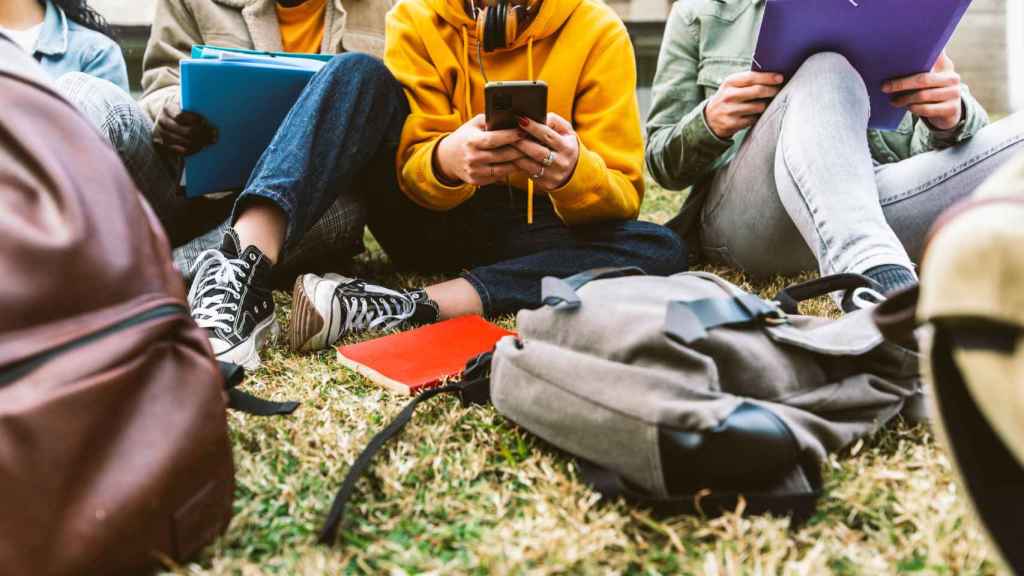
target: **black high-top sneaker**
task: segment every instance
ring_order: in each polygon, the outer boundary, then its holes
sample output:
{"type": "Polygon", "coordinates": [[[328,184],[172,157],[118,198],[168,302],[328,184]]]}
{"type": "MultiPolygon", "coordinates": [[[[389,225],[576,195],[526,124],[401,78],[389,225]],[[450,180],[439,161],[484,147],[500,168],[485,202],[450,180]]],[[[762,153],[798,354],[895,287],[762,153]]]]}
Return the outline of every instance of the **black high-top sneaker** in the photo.
{"type": "Polygon", "coordinates": [[[415,305],[415,311],[413,315],[408,321],[412,324],[430,324],[438,322],[440,318],[440,312],[438,304],[430,298],[425,289],[420,289],[406,291],[406,295],[412,300],[415,305]]]}
{"type": "Polygon", "coordinates": [[[221,248],[204,251],[197,259],[193,267],[194,277],[188,297],[192,317],[198,325],[208,331],[211,345],[218,360],[237,364],[249,369],[256,369],[260,363],[259,350],[277,335],[279,328],[275,320],[271,286],[272,264],[257,247],[251,245],[241,252],[237,234],[230,228],[224,235],[221,248]]]}
{"type": "Polygon", "coordinates": [[[323,277],[312,274],[306,274],[296,279],[293,292],[293,310],[289,325],[289,342],[294,351],[314,351],[324,349],[338,342],[344,335],[370,330],[384,330],[396,328],[413,318],[417,310],[417,303],[408,293],[394,290],[335,274],[328,274],[323,277]]]}

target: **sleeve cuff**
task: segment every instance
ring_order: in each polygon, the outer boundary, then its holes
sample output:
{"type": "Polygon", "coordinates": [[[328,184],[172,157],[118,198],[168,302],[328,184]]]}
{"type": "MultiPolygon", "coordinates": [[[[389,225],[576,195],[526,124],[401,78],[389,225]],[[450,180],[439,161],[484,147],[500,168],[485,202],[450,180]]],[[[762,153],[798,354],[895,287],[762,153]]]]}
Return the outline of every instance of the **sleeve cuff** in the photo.
{"type": "Polygon", "coordinates": [[[454,192],[469,187],[469,185],[463,182],[450,183],[440,176],[435,170],[435,165],[434,160],[437,149],[441,141],[445,137],[441,137],[434,140],[429,147],[426,159],[428,169],[424,171],[429,174],[429,180],[431,185],[442,190],[454,192]]]}
{"type": "Polygon", "coordinates": [[[406,166],[399,171],[404,176],[403,181],[409,183],[402,188],[410,198],[423,207],[434,210],[449,210],[465,201],[473,195],[476,190],[475,186],[461,182],[453,186],[442,181],[434,171],[433,158],[435,150],[441,139],[437,138],[410,160],[411,165],[406,166]]]}
{"type": "Polygon", "coordinates": [[[552,190],[548,193],[553,202],[557,204],[560,212],[564,210],[572,210],[586,203],[589,199],[586,193],[600,188],[605,179],[605,168],[602,161],[592,158],[593,154],[582,142],[577,136],[579,154],[575,171],[568,181],[562,187],[552,190]]]}
{"type": "Polygon", "coordinates": [[[699,114],[702,124],[707,136],[716,143],[722,146],[728,147],[733,144],[733,139],[722,139],[716,135],[707,122],[706,114],[705,114],[708,103],[706,99],[699,107],[700,112],[699,114]]]}

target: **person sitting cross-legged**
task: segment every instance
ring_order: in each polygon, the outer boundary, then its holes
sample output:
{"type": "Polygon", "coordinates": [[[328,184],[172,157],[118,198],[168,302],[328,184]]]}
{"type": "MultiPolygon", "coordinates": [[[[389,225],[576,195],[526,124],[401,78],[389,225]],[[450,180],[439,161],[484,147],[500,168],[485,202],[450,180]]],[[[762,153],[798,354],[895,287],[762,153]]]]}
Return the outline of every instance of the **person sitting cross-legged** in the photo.
{"type": "Polygon", "coordinates": [[[339,266],[361,250],[366,214],[362,191],[375,157],[393,158],[407,107],[401,88],[377,56],[383,53],[385,16],[392,0],[207,0],[157,0],[151,36],[143,62],[143,95],[139,103],[114,85],[85,74],[64,74],[57,86],[95,124],[115,148],[164,227],[174,249],[175,262],[191,285],[189,299],[195,321],[209,331],[212,348],[220,359],[253,367],[259,364],[259,350],[277,331],[271,289],[303,272],[339,266]],[[265,51],[337,54],[329,64],[313,77],[254,169],[243,192],[223,199],[186,199],[179,191],[183,158],[216,141],[218,128],[197,114],[181,110],[179,64],[197,43],[265,51]],[[295,191],[298,183],[308,188],[299,199],[295,191]]]}
{"type": "Polygon", "coordinates": [[[392,328],[406,321],[428,322],[470,314],[499,315],[541,305],[541,279],[545,276],[565,277],[587,269],[612,266],[636,266],[651,274],[668,274],[686,269],[682,242],[659,224],[636,221],[643,195],[643,158],[633,50],[624,24],[599,0],[514,0],[502,8],[518,12],[518,24],[477,32],[483,6],[458,0],[404,0],[388,16],[385,62],[405,88],[411,110],[392,166],[393,184],[368,191],[369,227],[396,267],[402,270],[461,273],[456,279],[409,291],[380,287],[359,279],[309,274],[296,281],[290,339],[294,349],[313,350],[328,346],[347,334],[371,328],[392,328]],[[543,123],[521,117],[517,128],[488,131],[484,115],[485,74],[491,80],[544,80],[549,86],[548,116],[543,123]],[[500,32],[504,46],[489,52],[480,43],[500,32]],[[529,223],[531,181],[535,194],[529,223]]]}
{"type": "Polygon", "coordinates": [[[892,105],[909,109],[897,131],[868,130],[870,107],[867,85],[846,58],[833,52],[812,55],[792,77],[749,70],[766,3],[746,0],[682,0],[672,7],[659,59],[647,127],[647,166],[660,185],[677,191],[693,186],[680,215],[668,225],[688,240],[693,256],[760,276],[789,275],[816,268],[822,275],[849,272],[863,274],[875,280],[876,289],[849,290],[840,300],[846,312],[872,306],[890,294],[917,281],[914,262],[920,257],[929,227],[945,208],[966,197],[1024,145],[1024,115],[1014,115],[989,126],[986,112],[961,82],[951,59],[943,52],[930,72],[887,81],[882,89],[893,96],[892,105]]]}

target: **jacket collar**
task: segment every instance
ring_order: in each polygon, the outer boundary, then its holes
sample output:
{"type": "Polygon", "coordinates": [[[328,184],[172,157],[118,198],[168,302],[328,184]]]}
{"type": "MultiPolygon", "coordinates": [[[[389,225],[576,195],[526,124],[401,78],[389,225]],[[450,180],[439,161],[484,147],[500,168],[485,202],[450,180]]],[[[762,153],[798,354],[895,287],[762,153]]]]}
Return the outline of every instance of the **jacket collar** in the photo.
{"type": "Polygon", "coordinates": [[[51,1],[46,0],[46,9],[43,23],[35,49],[35,53],[50,56],[59,56],[67,53],[69,39],[68,20],[64,12],[51,1]]]}
{"type": "MultiPolygon", "coordinates": [[[[213,0],[214,2],[240,11],[248,29],[255,50],[264,51],[279,51],[283,50],[275,8],[275,0],[213,0]]],[[[328,13],[325,18],[325,38],[322,52],[329,53],[342,52],[342,40],[346,19],[346,12],[341,0],[328,0],[328,13]]]]}

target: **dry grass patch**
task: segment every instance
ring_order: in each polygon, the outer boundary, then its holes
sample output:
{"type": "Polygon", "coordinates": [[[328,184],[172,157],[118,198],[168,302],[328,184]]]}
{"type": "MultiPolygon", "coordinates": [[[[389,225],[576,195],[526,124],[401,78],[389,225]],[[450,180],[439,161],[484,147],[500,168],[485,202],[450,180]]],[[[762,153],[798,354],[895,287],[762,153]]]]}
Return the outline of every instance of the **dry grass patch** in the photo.
{"type": "MultiPolygon", "coordinates": [[[[948,462],[927,430],[898,424],[832,458],[824,473],[827,490],[816,515],[804,526],[792,530],[787,519],[733,515],[711,520],[690,517],[658,518],[620,502],[605,503],[581,483],[573,463],[487,407],[462,408],[452,397],[426,404],[401,437],[382,452],[352,503],[336,547],[316,546],[317,532],[345,473],[370,438],[403,407],[407,399],[379,389],[336,363],[332,353],[295,356],[279,345],[265,354],[265,366],[251,376],[247,389],[270,398],[301,400],[303,406],[291,417],[263,419],[230,414],[238,482],[235,517],[229,530],[196,564],[176,568],[178,574],[246,575],[263,574],[652,574],[997,574],[1000,569],[971,516],[948,462]]],[[[646,202],[646,217],[664,222],[678,209],[679,196],[652,190],[646,202]]],[[[731,271],[717,270],[743,286],[770,296],[787,281],[753,285],[731,271]]],[[[835,315],[836,308],[824,299],[809,304],[804,312],[835,315]]],[[[361,263],[364,271],[380,271],[384,264],[375,252],[361,263]]],[[[425,279],[388,275],[387,281],[411,285],[425,279]]],[[[278,300],[282,322],[287,318],[290,303],[283,293],[278,300]]]]}

